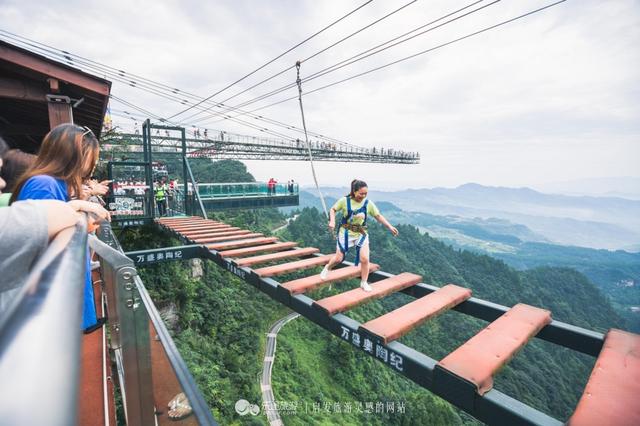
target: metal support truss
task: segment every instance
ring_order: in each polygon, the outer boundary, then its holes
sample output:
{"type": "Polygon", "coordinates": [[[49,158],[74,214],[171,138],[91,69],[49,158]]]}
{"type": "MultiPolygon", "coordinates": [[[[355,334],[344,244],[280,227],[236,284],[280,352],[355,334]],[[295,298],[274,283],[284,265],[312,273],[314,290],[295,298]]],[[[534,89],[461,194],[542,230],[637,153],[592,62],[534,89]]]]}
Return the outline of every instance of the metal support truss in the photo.
{"type": "MultiPolygon", "coordinates": [[[[306,144],[300,140],[284,140],[261,138],[225,133],[223,139],[186,138],[187,156],[191,158],[202,158],[248,160],[279,160],[308,161],[308,154],[306,144]]],[[[311,149],[314,160],[319,161],[379,163],[412,164],[418,164],[421,159],[418,153],[381,148],[371,149],[348,145],[331,144],[317,141],[311,141],[311,149]]],[[[142,136],[136,134],[117,134],[103,141],[105,149],[115,154],[143,152],[142,136]]],[[[180,154],[182,150],[182,138],[156,135],[151,137],[151,144],[154,154],[180,154]]],[[[154,129],[161,127],[154,125],[154,129]]]]}

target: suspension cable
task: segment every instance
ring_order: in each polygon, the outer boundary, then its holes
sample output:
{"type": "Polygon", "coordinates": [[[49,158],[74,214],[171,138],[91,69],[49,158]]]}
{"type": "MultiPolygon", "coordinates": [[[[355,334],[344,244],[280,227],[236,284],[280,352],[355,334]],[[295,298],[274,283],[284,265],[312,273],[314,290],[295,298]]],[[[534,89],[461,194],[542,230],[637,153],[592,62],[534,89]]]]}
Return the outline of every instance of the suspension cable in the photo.
{"type": "MultiPolygon", "coordinates": [[[[307,92],[303,95],[308,95],[351,80],[408,60],[450,45],[502,26],[531,15],[565,2],[567,0],[560,0],[555,2],[531,11],[488,27],[482,29],[439,45],[420,51],[416,53],[391,62],[334,82],[317,88],[307,92]]],[[[292,96],[249,111],[251,113],[253,113],[297,98],[297,96],[292,96]]]]}
{"type": "Polygon", "coordinates": [[[306,131],[307,133],[303,106],[302,99],[302,89],[300,75],[300,61],[296,62],[297,77],[296,81],[298,86],[299,98],[299,102],[302,120],[303,128],[305,132],[305,139],[308,151],[309,159],[316,188],[320,197],[325,215],[328,220],[329,216],[324,198],[319,186],[316,174],[312,156],[310,143],[307,136],[306,131]]]}
{"type": "Polygon", "coordinates": [[[219,94],[257,72],[298,47],[330,28],[362,8],[372,2],[374,0],[369,0],[364,3],[340,18],[318,31],[276,57],[237,80],[218,91],[196,104],[174,114],[167,119],[173,118],[186,112],[219,94]]]}
{"type": "MultiPolygon", "coordinates": [[[[470,15],[497,3],[502,0],[497,0],[451,19],[436,26],[420,32],[397,42],[392,42],[449,17],[482,1],[478,0],[468,5],[447,14],[411,30],[407,32],[359,53],[307,76],[302,82],[307,82],[333,72],[382,52],[391,48],[449,24],[462,18],[470,15]]],[[[295,87],[295,83],[288,83],[278,88],[238,104],[221,112],[225,113],[235,108],[240,108],[270,97],[295,87]]],[[[204,118],[194,121],[201,122],[204,118]]]]}
{"type": "MultiPolygon", "coordinates": [[[[181,104],[191,103],[178,94],[198,101],[204,99],[199,96],[131,73],[87,59],[75,54],[70,53],[4,30],[0,30],[6,38],[36,50],[48,57],[54,59],[62,58],[71,66],[80,66],[92,72],[108,76],[114,81],[121,82],[130,86],[181,104]]],[[[261,121],[297,132],[304,133],[301,128],[260,115],[256,115],[241,109],[234,109],[242,113],[237,116],[246,115],[261,121]]],[[[328,136],[309,131],[310,135],[345,146],[357,146],[347,142],[328,136]]],[[[183,123],[170,122],[156,114],[148,114],[161,121],[178,125],[183,123]]],[[[221,103],[217,103],[206,102],[220,108],[229,106],[221,103]]],[[[233,117],[223,115],[225,120],[230,119],[234,122],[233,117]]],[[[190,126],[196,123],[185,123],[190,126]]],[[[223,113],[215,113],[221,115],[223,113]]]]}
{"type": "MultiPolygon", "coordinates": [[[[357,30],[306,58],[299,61],[301,64],[319,55],[345,41],[363,31],[399,12],[409,6],[417,2],[417,0],[413,0],[398,8],[367,25],[357,30]]],[[[265,79],[221,101],[220,104],[224,103],[241,95],[281,75],[295,67],[296,66],[289,66],[265,79]]],[[[202,113],[198,112],[187,117],[183,120],[188,120],[202,113]]]]}

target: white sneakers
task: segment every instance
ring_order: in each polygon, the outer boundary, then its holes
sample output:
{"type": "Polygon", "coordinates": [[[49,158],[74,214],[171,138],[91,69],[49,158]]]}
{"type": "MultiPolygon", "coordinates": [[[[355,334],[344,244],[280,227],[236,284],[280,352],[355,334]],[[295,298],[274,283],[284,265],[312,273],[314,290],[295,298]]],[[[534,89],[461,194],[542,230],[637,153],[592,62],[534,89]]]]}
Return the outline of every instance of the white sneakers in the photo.
{"type": "Polygon", "coordinates": [[[326,280],[329,270],[327,265],[325,265],[325,266],[320,274],[320,278],[323,280],[326,280]]]}
{"type": "Polygon", "coordinates": [[[362,280],[360,284],[360,289],[361,287],[364,291],[368,292],[372,291],[372,287],[370,286],[366,280],[362,280]]]}
{"type": "MultiPolygon", "coordinates": [[[[362,280],[360,284],[360,289],[361,287],[364,291],[368,292],[372,291],[372,287],[370,285],[366,280],[362,280]]],[[[326,280],[329,272],[330,271],[326,265],[323,269],[320,274],[320,278],[323,280],[326,280]]]]}

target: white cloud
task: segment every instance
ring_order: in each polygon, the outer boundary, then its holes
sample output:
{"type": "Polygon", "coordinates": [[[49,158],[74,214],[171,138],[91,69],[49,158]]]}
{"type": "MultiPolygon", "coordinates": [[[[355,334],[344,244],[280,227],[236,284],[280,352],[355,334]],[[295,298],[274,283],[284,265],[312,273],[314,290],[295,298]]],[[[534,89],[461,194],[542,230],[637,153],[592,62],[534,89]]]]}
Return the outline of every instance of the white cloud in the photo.
{"type": "MultiPolygon", "coordinates": [[[[355,175],[383,187],[451,186],[471,181],[512,186],[603,176],[640,176],[640,124],[639,85],[640,53],[636,47],[640,34],[640,8],[634,0],[608,1],[569,1],[530,17],[350,82],[307,96],[304,100],[308,126],[315,131],[364,146],[383,146],[422,152],[421,166],[319,163],[317,167],[323,185],[344,185],[355,175]]],[[[249,1],[84,2],[52,1],[23,2],[4,0],[0,13],[3,29],[205,97],[286,50],[362,2],[324,1],[284,1],[264,3],[249,1]]],[[[503,1],[403,45],[305,85],[306,91],[425,49],[546,4],[540,0],[503,1]]],[[[467,4],[472,0],[416,2],[398,14],[302,65],[304,76],[467,4]]],[[[309,55],[407,2],[374,2],[290,54],[223,94],[229,96],[309,55]]],[[[112,93],[157,114],[168,116],[184,108],[180,105],[115,82],[112,93]]],[[[302,183],[312,183],[308,163],[249,162],[258,179],[280,174],[282,170],[302,183]]],[[[288,102],[263,111],[265,115],[300,127],[298,103],[288,102]]],[[[295,74],[290,72],[229,102],[233,104],[294,80],[295,74]]],[[[211,128],[253,135],[254,131],[226,121],[210,123],[211,128]]],[[[296,94],[293,89],[272,100],[296,94]]]]}

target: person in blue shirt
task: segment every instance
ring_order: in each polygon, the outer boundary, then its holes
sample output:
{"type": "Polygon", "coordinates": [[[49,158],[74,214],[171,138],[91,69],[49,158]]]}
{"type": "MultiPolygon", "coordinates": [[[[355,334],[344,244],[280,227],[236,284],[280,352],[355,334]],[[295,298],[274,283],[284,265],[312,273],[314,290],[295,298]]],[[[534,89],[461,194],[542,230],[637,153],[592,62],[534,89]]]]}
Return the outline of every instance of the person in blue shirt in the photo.
{"type": "MultiPolygon", "coordinates": [[[[98,160],[99,150],[98,140],[90,129],[67,123],[56,126],[45,136],[35,161],[16,183],[12,196],[11,201],[50,199],[64,201],[83,198],[83,182],[91,176],[98,160]]],[[[87,246],[86,267],[86,278],[84,294],[83,322],[82,327],[86,333],[100,328],[104,322],[102,318],[98,320],[96,313],[91,275],[89,250],[87,246]]]]}

